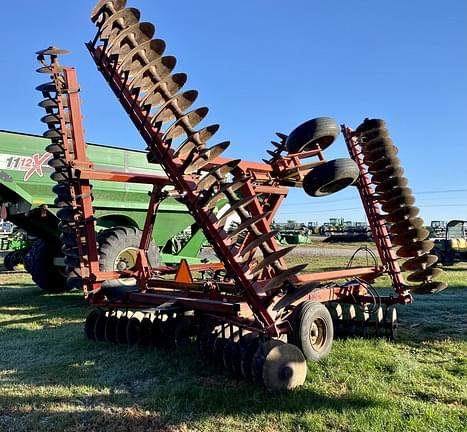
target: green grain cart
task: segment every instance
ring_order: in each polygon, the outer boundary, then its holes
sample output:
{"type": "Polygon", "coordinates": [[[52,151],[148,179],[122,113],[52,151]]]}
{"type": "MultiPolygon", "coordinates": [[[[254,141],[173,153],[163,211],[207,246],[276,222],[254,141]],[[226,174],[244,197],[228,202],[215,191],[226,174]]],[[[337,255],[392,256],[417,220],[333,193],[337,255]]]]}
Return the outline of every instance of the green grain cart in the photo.
{"type": "MultiPolygon", "coordinates": [[[[39,287],[50,292],[59,292],[67,289],[64,261],[59,237],[56,195],[51,189],[57,184],[49,178],[53,170],[47,162],[53,156],[44,149],[51,141],[39,136],[0,130],[0,218],[8,220],[38,238],[27,254],[25,260],[26,267],[39,287]]],[[[115,259],[105,271],[131,266],[136,256],[137,240],[143,227],[147,211],[149,186],[145,184],[93,181],[93,193],[96,224],[106,242],[114,242],[116,251],[115,259]]],[[[168,197],[161,204],[157,213],[153,239],[159,256],[154,258],[168,264],[177,262],[185,257],[189,262],[198,261],[197,255],[205,239],[184,205],[168,197]]],[[[165,175],[157,165],[147,163],[145,152],[93,144],[88,144],[88,153],[96,169],[119,173],[126,172],[147,173],[165,175]]]]}

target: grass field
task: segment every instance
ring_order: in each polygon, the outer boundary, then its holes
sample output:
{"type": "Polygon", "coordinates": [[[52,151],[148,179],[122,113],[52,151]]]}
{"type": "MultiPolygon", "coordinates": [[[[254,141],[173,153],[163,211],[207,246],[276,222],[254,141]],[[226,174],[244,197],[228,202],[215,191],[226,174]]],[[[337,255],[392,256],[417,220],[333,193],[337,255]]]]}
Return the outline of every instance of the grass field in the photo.
{"type": "MultiPolygon", "coordinates": [[[[331,355],[321,363],[309,363],[307,383],[298,390],[278,395],[270,395],[255,385],[233,379],[222,369],[214,367],[200,358],[194,345],[182,351],[168,352],[91,342],[84,338],[82,325],[88,311],[80,292],[44,296],[26,274],[0,274],[0,431],[192,431],[372,431],[465,431],[467,422],[467,264],[446,268],[445,277],[452,287],[436,296],[417,296],[413,305],[399,308],[401,323],[399,340],[395,343],[380,339],[349,338],[335,341],[331,355]]],[[[294,262],[308,260],[314,270],[342,267],[349,258],[303,257],[293,257],[294,262]]],[[[383,288],[388,282],[383,280],[378,286],[383,288]]]]}

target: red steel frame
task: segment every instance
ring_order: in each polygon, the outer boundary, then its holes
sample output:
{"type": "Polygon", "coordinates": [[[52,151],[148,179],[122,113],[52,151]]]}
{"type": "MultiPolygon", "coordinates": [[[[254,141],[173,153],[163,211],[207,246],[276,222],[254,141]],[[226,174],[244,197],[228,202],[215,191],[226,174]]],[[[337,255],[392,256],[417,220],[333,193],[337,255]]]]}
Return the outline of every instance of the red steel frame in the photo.
{"type": "MultiPolygon", "coordinates": [[[[138,107],[137,96],[131,94],[102,49],[88,44],[91,55],[147,144],[153,160],[163,161],[167,177],[96,170],[87,157],[81,119],[76,73],[73,68],[61,68],[69,90],[66,94],[71,122],[74,155],[66,154],[72,176],[72,192],[81,211],[85,240],[83,245],[81,235],[77,233],[81,259],[80,268],[89,302],[97,306],[142,308],[176,302],[182,308],[206,312],[230,320],[243,327],[253,327],[274,336],[287,331],[286,321],[277,317],[272,307],[283,296],[279,288],[265,294],[264,286],[273,275],[265,270],[258,281],[253,282],[245,275],[248,268],[234,260],[231,248],[224,242],[226,233],[218,228],[216,216],[199,207],[191,206],[190,211],[209,239],[213,239],[212,246],[224,263],[210,263],[191,266],[191,271],[218,271],[224,267],[235,280],[230,282],[198,281],[191,283],[157,279],[153,276],[175,273],[177,268],[162,266],[150,269],[146,254],[152,234],[155,216],[160,202],[166,195],[162,187],[171,184],[186,201],[195,201],[196,176],[179,175],[178,171],[183,161],[167,157],[172,151],[169,145],[162,141],[162,134],[147,121],[148,114],[138,107]],[[100,272],[97,252],[90,180],[146,183],[153,185],[135,271],[122,272],[100,272]],[[123,277],[136,277],[139,290],[118,301],[109,301],[100,290],[103,281],[123,277]],[[241,288],[242,294],[233,294],[235,288],[241,288]]],[[[397,296],[381,297],[382,304],[405,303],[410,302],[384,222],[373,200],[371,186],[358,149],[358,143],[349,129],[343,128],[350,154],[360,167],[361,176],[357,185],[382,262],[384,267],[369,267],[291,276],[290,281],[296,284],[358,278],[349,282],[317,288],[297,299],[293,304],[306,300],[320,301],[368,302],[373,300],[366,287],[384,272],[390,275],[397,296]]],[[[262,193],[263,201],[255,199],[248,209],[253,216],[270,212],[269,217],[255,224],[262,233],[271,232],[270,223],[288,192],[288,173],[295,172],[303,179],[303,170],[323,162],[324,157],[319,147],[311,152],[274,158],[269,164],[241,161],[236,170],[256,181],[247,181],[240,191],[246,196],[262,193]],[[317,163],[301,165],[300,160],[312,156],[319,158],[317,163]]],[[[274,251],[278,249],[277,243],[271,238],[267,245],[274,251]]],[[[224,164],[229,159],[217,158],[210,165],[224,164]]],[[[241,249],[251,241],[252,236],[247,235],[241,249]]],[[[64,114],[64,106],[59,102],[59,113],[64,114]]],[[[63,133],[65,145],[70,145],[63,133]]],[[[300,186],[300,178],[293,183],[300,186]]],[[[55,75],[60,69],[54,68],[55,75]]]]}

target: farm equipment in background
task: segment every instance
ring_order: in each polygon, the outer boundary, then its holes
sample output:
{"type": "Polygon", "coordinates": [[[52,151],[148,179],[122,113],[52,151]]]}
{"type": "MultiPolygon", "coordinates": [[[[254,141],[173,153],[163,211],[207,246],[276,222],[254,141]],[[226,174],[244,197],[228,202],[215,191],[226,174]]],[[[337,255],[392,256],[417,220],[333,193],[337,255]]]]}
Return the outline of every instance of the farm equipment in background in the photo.
{"type": "MultiPolygon", "coordinates": [[[[54,146],[46,138],[32,135],[5,131],[0,131],[0,208],[5,218],[19,227],[20,231],[7,241],[3,239],[3,246],[11,249],[12,253],[6,256],[4,264],[10,271],[25,259],[26,267],[39,287],[48,292],[58,292],[68,290],[64,259],[58,226],[59,220],[57,213],[67,202],[57,198],[57,187],[52,191],[55,182],[50,178],[54,171],[52,164],[54,146]],[[25,234],[29,239],[25,245],[17,244],[26,241],[25,234]],[[38,240],[31,244],[34,237],[38,240]]],[[[104,235],[113,231],[115,235],[107,238],[106,242],[120,244],[121,237],[129,233],[134,236],[140,236],[146,216],[148,194],[151,187],[140,182],[147,173],[162,172],[157,166],[148,163],[144,152],[88,143],[87,149],[95,164],[101,169],[112,173],[115,179],[126,178],[131,170],[139,182],[128,184],[103,182],[97,178],[93,183],[93,204],[96,229],[101,232],[98,241],[103,241],[104,235]]],[[[168,199],[161,205],[156,219],[153,240],[160,252],[160,261],[169,264],[177,263],[183,258],[191,262],[200,262],[197,257],[202,244],[205,240],[202,232],[193,225],[194,221],[184,205],[173,199],[168,199]]],[[[115,257],[116,267],[121,260],[129,258],[115,257]]],[[[121,253],[128,255],[128,250],[122,246],[121,253]]],[[[108,270],[115,269],[108,263],[108,270]]],[[[134,259],[136,249],[131,252],[134,259]]]]}
{"type": "Polygon", "coordinates": [[[461,220],[450,220],[445,226],[444,234],[434,239],[434,246],[432,253],[438,257],[438,263],[445,265],[452,265],[457,262],[467,262],[467,221],[461,220]]]}
{"type": "Polygon", "coordinates": [[[334,242],[346,242],[367,241],[371,240],[371,230],[366,222],[361,222],[345,221],[344,218],[330,218],[328,222],[324,223],[320,228],[320,234],[328,237],[325,241],[334,242]]]}
{"type": "Polygon", "coordinates": [[[310,237],[311,233],[306,224],[290,220],[284,223],[279,223],[273,222],[271,225],[271,229],[279,231],[276,236],[277,241],[281,244],[305,244],[310,242],[310,237]]]}
{"type": "Polygon", "coordinates": [[[8,252],[4,255],[3,264],[7,271],[19,271],[24,270],[25,264],[24,259],[35,239],[25,231],[16,227],[10,222],[3,222],[3,229],[1,241],[2,246],[2,250],[8,252]]]}
{"type": "Polygon", "coordinates": [[[344,227],[344,219],[342,218],[330,218],[328,222],[323,223],[320,227],[319,231],[320,235],[325,235],[323,236],[329,237],[334,233],[342,232],[342,231],[344,227]]]}
{"type": "MultiPolygon", "coordinates": [[[[39,72],[52,76],[50,81],[38,87],[45,99],[39,104],[47,110],[42,120],[49,128],[44,134],[51,139],[53,178],[57,183],[54,189],[60,202],[67,203],[57,212],[70,284],[82,287],[89,302],[95,308],[86,319],[85,333],[92,340],[166,347],[184,346],[195,335],[202,353],[222,364],[235,375],[252,379],[272,391],[293,388],[304,383],[307,369],[305,359],[320,360],[330,352],[335,326],[339,331],[365,329],[379,335],[394,336],[397,326],[396,305],[412,302],[412,293],[432,293],[444,289],[447,285],[432,279],[440,273],[430,266],[432,245],[421,228],[413,197],[405,188],[407,183],[382,120],[366,120],[354,131],[342,125],[342,131],[351,157],[326,161],[323,151],[335,140],[341,130],[331,118],[312,119],[293,130],[289,135],[279,133],[266,162],[260,163],[220,157],[230,143],[224,142],[208,147],[206,142],[218,131],[218,124],[195,129],[208,113],[207,108],[187,109],[196,101],[197,91],[181,91],[187,79],[184,73],[173,73],[176,57],[164,55],[165,42],[154,38],[154,25],[140,21],[140,12],[120,1],[100,0],[90,15],[97,28],[97,35],[87,46],[95,63],[146,143],[148,160],[163,168],[165,175],[154,173],[137,178],[151,186],[146,218],[136,257],[111,272],[106,265],[114,257],[106,242],[114,234],[106,234],[97,246],[91,183],[98,179],[113,183],[116,179],[107,172],[97,170],[87,153],[82,127],[78,85],[75,69],[58,64],[58,56],[66,52],[52,47],[38,52],[39,72]],[[351,185],[357,184],[381,260],[370,267],[348,268],[337,271],[303,274],[306,264],[287,267],[284,258],[293,247],[279,248],[270,224],[290,187],[301,187],[312,197],[326,196],[351,185]],[[159,208],[166,199],[174,199],[185,205],[206,237],[220,261],[190,265],[183,261],[179,265],[166,266],[158,264],[150,239],[159,208]],[[383,274],[389,275],[394,291],[392,295],[379,295],[370,285],[383,274]],[[235,213],[241,221],[233,231],[226,232],[226,219],[235,213]],[[412,271],[407,280],[418,284],[409,285],[404,281],[397,257],[407,258],[402,267],[412,271]],[[221,214],[213,211],[220,200],[228,200],[229,208],[221,214]],[[386,229],[386,219],[393,224],[395,250],[386,229]]],[[[137,181],[133,175],[118,180],[128,182],[137,181]]]]}
{"type": "Polygon", "coordinates": [[[430,239],[435,238],[444,238],[446,233],[446,221],[431,221],[430,226],[428,229],[430,232],[430,239]]]}
{"type": "Polygon", "coordinates": [[[359,222],[345,221],[337,230],[331,231],[328,233],[326,241],[333,242],[362,242],[371,240],[371,232],[369,227],[366,222],[359,222]]]}

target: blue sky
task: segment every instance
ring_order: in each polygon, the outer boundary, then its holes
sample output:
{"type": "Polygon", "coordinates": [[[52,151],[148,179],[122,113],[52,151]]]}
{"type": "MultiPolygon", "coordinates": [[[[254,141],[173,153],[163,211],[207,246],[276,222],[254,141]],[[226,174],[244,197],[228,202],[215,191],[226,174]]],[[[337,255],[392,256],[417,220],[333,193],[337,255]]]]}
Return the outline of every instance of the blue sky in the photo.
{"type": "MultiPolygon", "coordinates": [[[[196,106],[210,106],[208,123],[221,123],[221,131],[216,135],[218,143],[228,138],[233,143],[225,155],[258,161],[264,158],[276,131],[288,133],[299,124],[313,117],[329,116],[354,128],[366,117],[378,117],[386,120],[423,217],[427,221],[467,217],[467,2],[456,0],[394,0],[390,1],[350,0],[310,0],[190,1],[129,0],[127,5],[141,9],[142,20],[156,24],[156,36],[167,41],[166,54],[175,55],[178,60],[176,71],[188,73],[187,88],[199,89],[200,95],[196,106]]],[[[73,51],[63,62],[78,69],[86,135],[88,141],[141,149],[145,146],[95,67],[83,43],[94,36],[95,29],[88,17],[95,1],[17,0],[4,5],[0,32],[4,54],[1,71],[1,129],[38,133],[45,129],[39,120],[43,112],[36,106],[41,96],[33,89],[45,78],[36,73],[35,51],[53,44],[73,51]]],[[[364,220],[364,212],[354,189],[350,188],[327,198],[310,198],[300,190],[292,190],[279,212],[277,220],[324,221],[331,217],[343,217],[348,220],[364,220]]],[[[342,137],[325,153],[328,159],[347,156],[344,143],[342,137]]]]}

